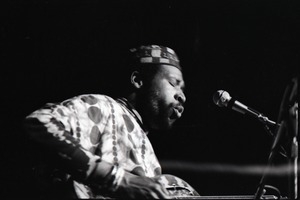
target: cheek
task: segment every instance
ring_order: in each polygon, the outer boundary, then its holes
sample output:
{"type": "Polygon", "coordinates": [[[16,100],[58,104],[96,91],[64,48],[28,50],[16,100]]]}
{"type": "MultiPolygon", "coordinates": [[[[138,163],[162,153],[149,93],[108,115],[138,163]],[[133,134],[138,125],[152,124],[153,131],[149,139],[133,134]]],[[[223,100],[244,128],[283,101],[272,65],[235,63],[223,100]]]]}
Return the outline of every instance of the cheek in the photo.
{"type": "Polygon", "coordinates": [[[164,113],[164,114],[168,115],[170,107],[171,108],[173,104],[173,102],[172,91],[170,90],[164,90],[166,91],[161,91],[161,92],[157,98],[157,101],[160,112],[164,113]]]}
{"type": "Polygon", "coordinates": [[[172,102],[174,98],[176,92],[174,88],[175,87],[170,86],[169,87],[165,87],[163,93],[165,100],[169,102],[172,102]]]}
{"type": "Polygon", "coordinates": [[[164,104],[167,105],[173,102],[174,98],[174,96],[176,92],[173,86],[169,85],[171,84],[161,82],[161,84],[157,84],[155,87],[154,86],[150,92],[151,99],[155,101],[160,102],[160,104],[164,104]]]}
{"type": "Polygon", "coordinates": [[[170,101],[171,103],[171,97],[170,90],[165,90],[159,89],[161,90],[156,90],[152,91],[148,94],[150,98],[149,97],[152,107],[158,111],[158,110],[162,109],[164,110],[167,106],[168,108],[170,101]]]}

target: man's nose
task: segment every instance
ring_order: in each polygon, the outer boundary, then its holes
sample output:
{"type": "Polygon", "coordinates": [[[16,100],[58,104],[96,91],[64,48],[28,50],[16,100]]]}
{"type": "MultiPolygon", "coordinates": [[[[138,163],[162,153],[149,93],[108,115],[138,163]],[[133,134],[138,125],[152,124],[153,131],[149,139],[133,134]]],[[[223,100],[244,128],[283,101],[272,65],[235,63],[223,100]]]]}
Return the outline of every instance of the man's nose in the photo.
{"type": "Polygon", "coordinates": [[[176,100],[182,104],[184,104],[186,100],[186,97],[182,91],[181,91],[177,93],[175,97],[176,100]]]}

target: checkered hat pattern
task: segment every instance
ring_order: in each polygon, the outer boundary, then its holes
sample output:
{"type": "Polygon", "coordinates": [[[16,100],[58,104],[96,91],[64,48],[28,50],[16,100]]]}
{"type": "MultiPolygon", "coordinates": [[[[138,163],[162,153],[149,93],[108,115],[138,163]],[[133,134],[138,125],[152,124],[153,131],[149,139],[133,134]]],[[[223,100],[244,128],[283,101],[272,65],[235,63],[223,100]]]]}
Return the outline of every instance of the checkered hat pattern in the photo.
{"type": "Polygon", "coordinates": [[[171,65],[181,70],[181,68],[179,60],[177,55],[174,50],[170,49],[172,48],[156,45],[148,45],[146,46],[141,46],[137,48],[130,49],[130,52],[133,53],[134,58],[138,63],[147,64],[164,64],[171,65]]]}

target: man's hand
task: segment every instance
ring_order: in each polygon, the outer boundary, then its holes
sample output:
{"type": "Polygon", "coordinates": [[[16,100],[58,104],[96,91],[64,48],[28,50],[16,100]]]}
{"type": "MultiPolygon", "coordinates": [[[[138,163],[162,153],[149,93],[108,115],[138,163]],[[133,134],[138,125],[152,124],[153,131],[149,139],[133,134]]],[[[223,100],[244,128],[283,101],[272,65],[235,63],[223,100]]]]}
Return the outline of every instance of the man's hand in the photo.
{"type": "Polygon", "coordinates": [[[157,181],[148,177],[145,177],[137,176],[128,172],[125,172],[124,176],[116,192],[117,197],[135,199],[168,199],[172,198],[168,195],[168,191],[157,181]]]}

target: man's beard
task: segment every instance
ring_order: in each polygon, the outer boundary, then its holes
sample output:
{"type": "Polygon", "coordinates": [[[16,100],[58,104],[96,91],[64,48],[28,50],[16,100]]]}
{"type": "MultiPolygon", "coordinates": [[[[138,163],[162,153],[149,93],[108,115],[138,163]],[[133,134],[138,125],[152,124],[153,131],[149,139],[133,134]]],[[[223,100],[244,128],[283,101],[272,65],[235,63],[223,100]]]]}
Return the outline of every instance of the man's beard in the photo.
{"type": "Polygon", "coordinates": [[[159,96],[159,92],[149,90],[147,94],[141,95],[142,100],[140,106],[142,107],[139,109],[143,109],[143,120],[145,124],[149,129],[160,130],[167,130],[171,128],[173,124],[173,122],[171,123],[169,119],[170,116],[172,111],[171,109],[171,105],[167,105],[159,96]]]}

